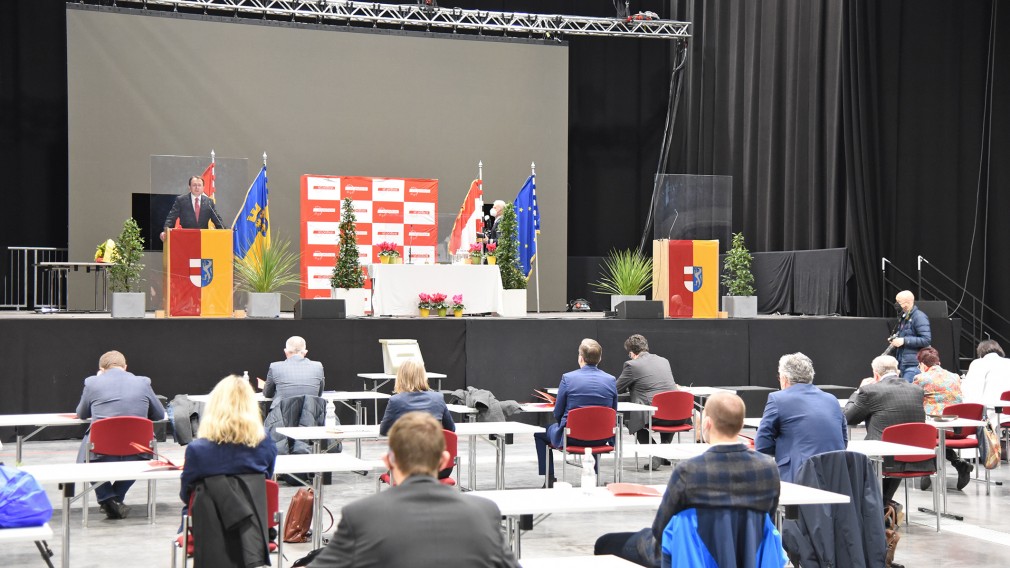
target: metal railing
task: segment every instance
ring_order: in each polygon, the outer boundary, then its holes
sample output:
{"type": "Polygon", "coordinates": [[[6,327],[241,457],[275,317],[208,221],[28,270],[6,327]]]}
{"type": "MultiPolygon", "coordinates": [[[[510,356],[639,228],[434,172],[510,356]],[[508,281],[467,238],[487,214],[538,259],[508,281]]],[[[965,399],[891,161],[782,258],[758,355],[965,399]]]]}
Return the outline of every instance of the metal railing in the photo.
{"type": "MultiPolygon", "coordinates": [[[[53,308],[64,305],[66,301],[65,297],[54,297],[50,287],[44,286],[45,282],[39,278],[39,262],[65,262],[68,258],[68,249],[51,247],[7,247],[7,260],[3,265],[5,269],[2,303],[0,303],[0,309],[29,310],[53,308]]],[[[59,295],[65,294],[65,288],[60,288],[59,295]]]]}

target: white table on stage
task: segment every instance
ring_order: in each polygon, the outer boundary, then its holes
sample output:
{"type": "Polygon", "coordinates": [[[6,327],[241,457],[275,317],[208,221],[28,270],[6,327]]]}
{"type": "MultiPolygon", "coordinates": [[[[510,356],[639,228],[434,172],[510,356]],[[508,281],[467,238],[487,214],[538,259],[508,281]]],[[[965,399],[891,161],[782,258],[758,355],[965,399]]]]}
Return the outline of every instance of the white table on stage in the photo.
{"type": "MultiPolygon", "coordinates": [[[[75,496],[75,483],[129,480],[142,481],[180,480],[182,471],[175,469],[152,469],[148,461],[125,461],[121,462],[102,462],[40,465],[20,468],[32,475],[42,485],[61,485],[63,490],[62,505],[62,567],[68,568],[70,560],[70,528],[69,520],[71,503],[81,495],[75,496]]],[[[275,465],[275,474],[368,471],[372,469],[372,464],[345,454],[322,454],[316,455],[278,456],[275,465]]],[[[315,475],[316,498],[313,504],[322,503],[322,475],[315,475]]],[[[153,496],[149,499],[148,514],[149,522],[154,523],[155,502],[153,496]]],[[[321,526],[321,509],[314,510],[315,527],[321,526]]],[[[314,540],[315,549],[322,544],[314,540]]],[[[320,539],[322,531],[316,531],[320,539]]]]}
{"type": "MultiPolygon", "coordinates": [[[[520,516],[562,513],[625,511],[632,510],[658,510],[666,485],[649,485],[660,494],[656,496],[616,496],[604,487],[598,487],[587,493],[581,488],[531,489],[484,491],[474,491],[467,495],[490,499],[497,504],[507,523],[507,534],[517,559],[521,555],[520,532],[518,526],[520,516]]],[[[849,496],[818,489],[781,482],[780,507],[792,505],[849,503],[849,496]]]]}
{"type": "Polygon", "coordinates": [[[531,559],[527,559],[522,562],[522,568],[635,568],[639,565],[612,555],[602,555],[598,556],[581,556],[551,557],[531,559]]]}
{"type": "Polygon", "coordinates": [[[49,426],[66,426],[86,424],[91,421],[78,418],[75,413],[42,413],[40,414],[20,414],[0,415],[0,427],[14,427],[16,432],[16,458],[15,465],[20,465],[22,461],[22,448],[23,442],[28,440],[49,426]],[[24,426],[37,426],[38,428],[26,435],[22,435],[19,428],[24,426]]]}
{"type": "Polygon", "coordinates": [[[372,276],[374,280],[373,310],[376,315],[409,316],[418,315],[418,294],[437,292],[445,293],[450,300],[454,294],[462,294],[466,313],[489,313],[501,311],[503,290],[498,265],[475,265],[455,264],[449,265],[393,264],[374,264],[372,276]]]}
{"type": "MultiPolygon", "coordinates": [[[[649,416],[649,423],[651,428],[651,417],[658,409],[658,407],[623,401],[618,403],[617,412],[617,428],[618,434],[615,439],[615,482],[620,482],[622,479],[621,465],[623,456],[623,412],[646,412],[649,416]]],[[[546,403],[522,403],[519,408],[524,412],[529,413],[553,413],[555,407],[546,403]]],[[[561,457],[566,460],[566,455],[561,457]]]]}

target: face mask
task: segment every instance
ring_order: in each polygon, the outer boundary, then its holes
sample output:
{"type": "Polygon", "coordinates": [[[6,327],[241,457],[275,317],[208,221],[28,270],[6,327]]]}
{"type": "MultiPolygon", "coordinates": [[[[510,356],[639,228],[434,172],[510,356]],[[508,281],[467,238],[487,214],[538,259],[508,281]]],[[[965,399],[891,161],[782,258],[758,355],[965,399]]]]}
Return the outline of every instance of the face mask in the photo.
{"type": "Polygon", "coordinates": [[[894,305],[894,307],[897,313],[899,314],[903,313],[904,310],[903,309],[899,303],[895,302],[894,305]]]}

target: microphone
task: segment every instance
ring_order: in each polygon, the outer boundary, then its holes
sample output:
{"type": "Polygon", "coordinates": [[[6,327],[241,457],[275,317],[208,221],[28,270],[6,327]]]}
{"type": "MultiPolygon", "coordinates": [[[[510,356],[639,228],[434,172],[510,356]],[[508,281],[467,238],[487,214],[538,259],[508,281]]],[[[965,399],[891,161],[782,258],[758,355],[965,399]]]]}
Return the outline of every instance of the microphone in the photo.
{"type": "Polygon", "coordinates": [[[669,240],[672,234],[672,231],[675,225],[676,221],[679,217],[679,212],[676,208],[675,211],[675,216],[670,228],[668,232],[667,240],[669,240]]]}
{"type": "Polygon", "coordinates": [[[412,253],[411,249],[412,243],[412,224],[409,224],[407,229],[408,233],[408,249],[407,247],[408,264],[412,264],[412,253]]]}

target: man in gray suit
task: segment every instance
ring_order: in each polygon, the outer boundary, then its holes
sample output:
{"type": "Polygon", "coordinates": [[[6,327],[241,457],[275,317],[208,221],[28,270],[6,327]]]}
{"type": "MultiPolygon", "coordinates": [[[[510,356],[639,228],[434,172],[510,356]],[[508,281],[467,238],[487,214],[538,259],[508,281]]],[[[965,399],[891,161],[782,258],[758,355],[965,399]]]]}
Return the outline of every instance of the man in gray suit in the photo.
{"type": "Polygon", "coordinates": [[[391,429],[388,438],[389,451],[383,459],[396,485],[388,490],[346,505],[336,531],[326,547],[308,566],[315,568],[350,567],[380,567],[443,568],[447,566],[486,567],[519,567],[507,545],[500,527],[500,509],[490,500],[463,494],[436,479],[437,472],[449,465],[450,457],[445,448],[443,431],[439,422],[427,412],[409,412],[398,419],[391,429]]]}
{"type": "MultiPolygon", "coordinates": [[[[630,391],[631,402],[647,405],[651,405],[653,397],[658,393],[678,390],[669,362],[666,358],[651,353],[646,338],[639,334],[633,334],[625,341],[624,347],[629,356],[617,381],[617,392],[630,391]]],[[[638,443],[643,444],[651,443],[647,420],[643,412],[630,413],[627,422],[629,432],[636,434],[638,443]]],[[[669,426],[689,423],[691,420],[672,421],[653,419],[653,425],[669,426]]],[[[657,469],[661,464],[670,465],[669,461],[654,457],[646,469],[657,469]]],[[[661,442],[672,443],[673,433],[661,433],[661,442]]]]}
{"type": "Polygon", "coordinates": [[[304,395],[321,396],[324,389],[324,372],[323,365],[306,357],[307,351],[305,339],[298,336],[292,336],[287,340],[284,352],[286,357],[284,361],[271,363],[267,375],[267,380],[262,384],[264,396],[273,398],[271,408],[277,407],[282,399],[304,395]]]}
{"type": "MultiPolygon", "coordinates": [[[[96,421],[105,418],[127,416],[145,417],[151,420],[162,420],[165,416],[164,408],[152,390],[150,378],[129,373],[124,355],[117,351],[109,351],[100,357],[98,373],[85,379],[83,393],[76,411],[80,418],[96,421]]],[[[109,519],[120,519],[128,516],[129,508],[123,503],[127,492],[135,481],[121,480],[114,483],[105,482],[96,487],[95,491],[100,507],[109,519]]],[[[107,456],[92,454],[90,461],[127,461],[147,458],[136,456],[107,456]]],[[[90,451],[90,435],[85,435],[76,461],[84,463],[86,452],[90,451]]]]}
{"type": "MultiPolygon", "coordinates": [[[[884,429],[892,425],[926,421],[922,402],[924,394],[920,386],[906,382],[900,377],[897,359],[891,356],[883,355],[875,358],[871,363],[873,378],[865,381],[851,396],[844,410],[847,423],[851,425],[866,421],[867,433],[865,440],[881,440],[884,429]]],[[[891,501],[902,480],[895,478],[883,478],[883,498],[885,504],[891,501]]],[[[915,471],[914,467],[923,465],[894,462],[893,458],[885,458],[883,465],[885,472],[915,471]]]]}

